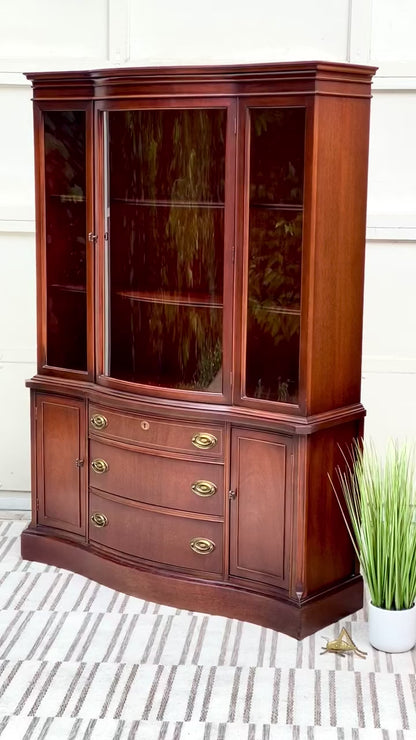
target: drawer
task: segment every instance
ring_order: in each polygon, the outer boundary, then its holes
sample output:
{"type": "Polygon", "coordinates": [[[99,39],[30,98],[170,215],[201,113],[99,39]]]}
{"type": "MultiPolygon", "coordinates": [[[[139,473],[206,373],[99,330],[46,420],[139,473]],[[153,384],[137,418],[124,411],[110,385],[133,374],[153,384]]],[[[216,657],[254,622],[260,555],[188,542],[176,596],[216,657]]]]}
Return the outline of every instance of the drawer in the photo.
{"type": "Polygon", "coordinates": [[[108,438],[176,452],[185,452],[218,458],[223,458],[223,429],[220,425],[202,424],[193,424],[186,422],[180,422],[120,412],[90,405],[89,424],[90,432],[108,438]]]}
{"type": "Polygon", "coordinates": [[[120,448],[94,440],[90,440],[90,471],[89,475],[90,485],[97,489],[140,502],[198,513],[222,516],[224,507],[224,469],[221,463],[184,460],[120,448]]]}
{"type": "Polygon", "coordinates": [[[223,525],[219,522],[214,522],[201,519],[187,518],[167,513],[153,511],[136,505],[120,503],[109,497],[90,492],[90,509],[89,532],[91,541],[125,554],[151,562],[215,574],[223,574],[223,525]],[[93,516],[101,526],[96,526],[92,521],[93,516]]]}

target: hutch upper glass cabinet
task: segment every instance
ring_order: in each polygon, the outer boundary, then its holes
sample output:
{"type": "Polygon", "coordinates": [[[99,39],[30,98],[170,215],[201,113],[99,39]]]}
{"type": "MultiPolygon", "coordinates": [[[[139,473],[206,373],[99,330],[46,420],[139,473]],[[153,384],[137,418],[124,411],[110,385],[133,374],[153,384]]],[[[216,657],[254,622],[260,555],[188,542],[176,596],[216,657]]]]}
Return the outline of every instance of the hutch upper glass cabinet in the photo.
{"type": "Polygon", "coordinates": [[[362,584],[353,552],[327,478],[340,461],[340,449],[362,433],[364,410],[360,402],[362,312],[370,88],[373,68],[324,61],[227,67],[153,68],[29,74],[34,90],[38,290],[38,374],[28,382],[32,400],[33,519],[22,537],[23,556],[70,568],[116,588],[154,600],[254,621],[301,637],[361,606],[362,584]]]}

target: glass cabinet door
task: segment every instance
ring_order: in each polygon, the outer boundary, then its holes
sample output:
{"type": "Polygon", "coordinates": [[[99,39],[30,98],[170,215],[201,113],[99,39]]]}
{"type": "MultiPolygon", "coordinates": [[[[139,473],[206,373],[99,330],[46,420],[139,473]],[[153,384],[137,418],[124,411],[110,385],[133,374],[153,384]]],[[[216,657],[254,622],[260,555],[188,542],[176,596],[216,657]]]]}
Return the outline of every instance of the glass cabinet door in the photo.
{"type": "Polygon", "coordinates": [[[225,167],[227,109],[210,108],[158,109],[110,110],[105,113],[105,130],[107,169],[106,187],[107,271],[105,346],[105,374],[119,380],[183,391],[195,391],[221,394],[223,390],[225,167]]]}
{"type": "Polygon", "coordinates": [[[87,143],[86,110],[43,110],[42,115],[43,125],[41,129],[43,138],[44,166],[44,237],[46,284],[46,349],[43,364],[53,367],[73,371],[87,371],[87,266],[86,243],[88,227],[87,220],[87,143]]]}
{"type": "Polygon", "coordinates": [[[296,404],[298,400],[299,382],[300,310],[302,247],[305,116],[305,108],[251,108],[248,112],[249,133],[248,166],[249,209],[248,218],[248,249],[245,362],[245,396],[253,399],[296,404]]]}

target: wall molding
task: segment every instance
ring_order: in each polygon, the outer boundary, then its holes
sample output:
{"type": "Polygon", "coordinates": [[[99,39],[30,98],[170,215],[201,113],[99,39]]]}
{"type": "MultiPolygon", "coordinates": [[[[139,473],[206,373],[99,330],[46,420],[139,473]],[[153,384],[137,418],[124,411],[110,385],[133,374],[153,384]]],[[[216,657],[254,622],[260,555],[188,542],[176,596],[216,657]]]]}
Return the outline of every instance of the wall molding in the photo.
{"type": "Polygon", "coordinates": [[[362,374],[377,374],[390,375],[397,374],[416,375],[416,357],[408,357],[388,355],[368,355],[364,354],[362,361],[362,374]]]}
{"type": "Polygon", "coordinates": [[[36,346],[31,347],[0,348],[0,367],[5,364],[25,364],[36,365],[37,359],[37,353],[36,346]]]}
{"type": "Polygon", "coordinates": [[[373,214],[369,213],[367,216],[367,222],[366,239],[370,242],[374,241],[393,242],[416,242],[416,214],[373,214]]]}

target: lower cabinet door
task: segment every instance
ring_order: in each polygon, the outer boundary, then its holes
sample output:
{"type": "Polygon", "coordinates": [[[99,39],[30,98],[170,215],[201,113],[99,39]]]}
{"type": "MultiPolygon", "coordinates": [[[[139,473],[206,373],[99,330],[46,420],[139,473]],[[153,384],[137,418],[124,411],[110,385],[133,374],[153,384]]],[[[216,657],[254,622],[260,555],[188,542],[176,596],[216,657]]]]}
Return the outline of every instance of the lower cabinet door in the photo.
{"type": "Polygon", "coordinates": [[[80,535],[85,533],[86,485],[87,466],[84,462],[86,445],[85,403],[81,401],[58,396],[39,395],[35,399],[36,417],[37,502],[38,514],[38,523],[80,535]]]}
{"type": "Polygon", "coordinates": [[[289,565],[288,561],[291,513],[292,511],[293,443],[291,438],[271,434],[239,429],[232,432],[232,464],[230,504],[230,575],[282,587],[288,586],[289,578],[289,565]]]}

